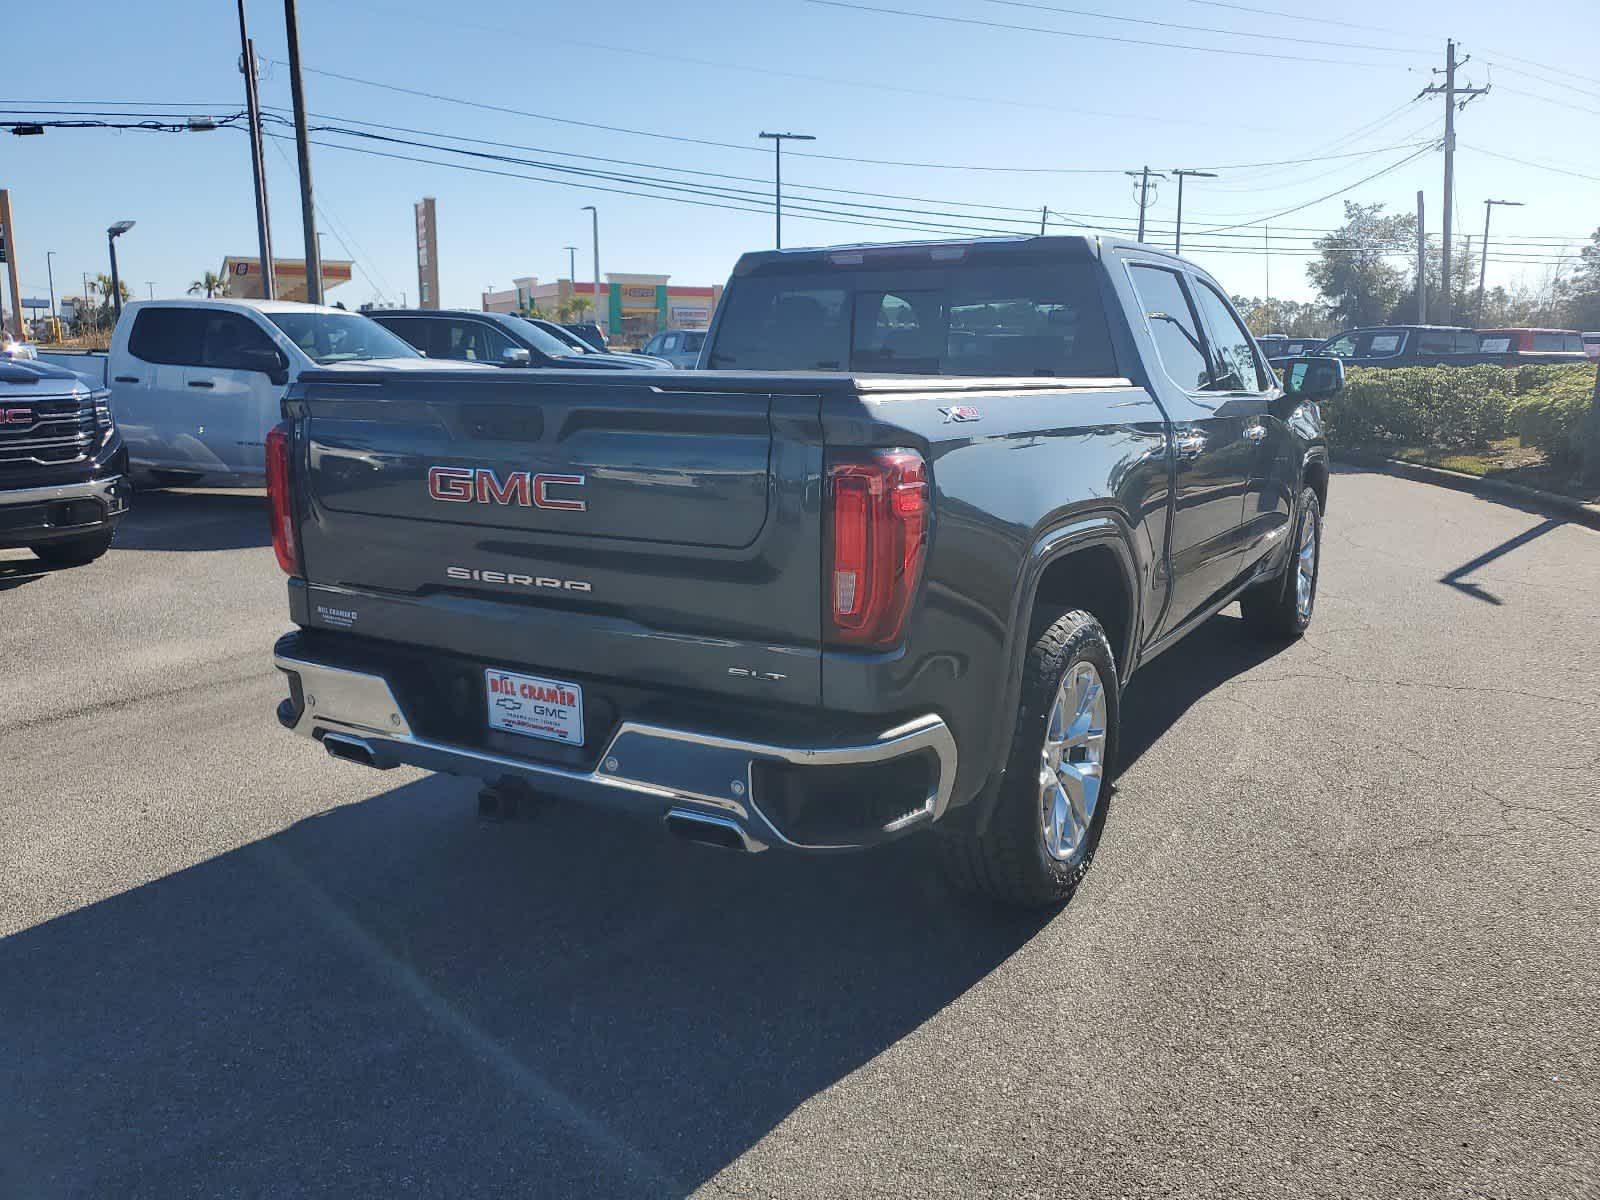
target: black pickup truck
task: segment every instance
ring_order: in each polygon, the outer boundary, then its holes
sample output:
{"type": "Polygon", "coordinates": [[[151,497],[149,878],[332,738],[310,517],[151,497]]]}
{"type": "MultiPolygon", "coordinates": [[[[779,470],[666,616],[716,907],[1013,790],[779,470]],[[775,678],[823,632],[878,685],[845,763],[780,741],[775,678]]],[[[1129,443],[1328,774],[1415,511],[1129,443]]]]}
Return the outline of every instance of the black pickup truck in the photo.
{"type": "Polygon", "coordinates": [[[1264,637],[1298,637],[1312,617],[1329,474],[1318,403],[1344,380],[1336,359],[1297,359],[1278,382],[1216,282],[1186,261],[1136,243],[1090,237],[1044,237],[755,253],[740,259],[709,335],[704,371],[664,373],[303,374],[267,444],[274,541],[296,626],[274,649],[290,688],[279,721],[341,758],[384,769],[404,763],[481,779],[492,787],[607,797],[690,839],[741,849],[847,850],[930,829],[959,882],[1017,904],[1052,904],[1069,894],[1099,841],[1117,748],[1120,693],[1139,668],[1233,600],[1264,637]]]}
{"type": "Polygon", "coordinates": [[[63,368],[28,360],[0,360],[0,548],[27,547],[48,566],[75,566],[87,563],[108,551],[116,528],[128,508],[127,453],[112,418],[109,391],[91,389],[78,375],[63,368]]]}

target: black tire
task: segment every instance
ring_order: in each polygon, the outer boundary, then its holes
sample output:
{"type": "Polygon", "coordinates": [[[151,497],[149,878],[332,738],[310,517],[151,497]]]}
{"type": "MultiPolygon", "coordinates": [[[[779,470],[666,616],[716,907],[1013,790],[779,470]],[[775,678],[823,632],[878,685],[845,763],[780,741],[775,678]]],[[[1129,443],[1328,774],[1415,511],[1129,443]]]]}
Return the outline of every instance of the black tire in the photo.
{"type": "Polygon", "coordinates": [[[1309,626],[1315,610],[1316,591],[1320,576],[1322,523],[1321,507],[1315,489],[1303,487],[1297,500],[1288,557],[1279,575],[1245,592],[1240,599],[1241,610],[1247,627],[1259,636],[1274,640],[1292,640],[1300,638],[1309,626]],[[1302,611],[1299,600],[1298,578],[1301,558],[1300,553],[1306,533],[1306,523],[1311,522],[1310,544],[1313,551],[1308,602],[1302,611]]]}
{"type": "Polygon", "coordinates": [[[72,567],[85,565],[104,555],[112,545],[113,535],[110,531],[102,533],[32,546],[33,554],[47,565],[53,567],[72,567]]]}
{"type": "Polygon", "coordinates": [[[940,832],[939,839],[943,864],[952,884],[963,890],[985,895],[1004,905],[1028,908],[1058,905],[1067,900],[1089,867],[1105,823],[1119,727],[1119,690],[1112,648],[1100,623],[1087,612],[1073,611],[1060,616],[1038,634],[1027,653],[1015,734],[991,819],[983,832],[940,832]],[[1046,847],[1044,792],[1047,727],[1057,698],[1069,676],[1085,663],[1096,670],[1105,703],[1104,741],[1098,765],[1099,775],[1086,828],[1069,858],[1055,857],[1046,847]]]}

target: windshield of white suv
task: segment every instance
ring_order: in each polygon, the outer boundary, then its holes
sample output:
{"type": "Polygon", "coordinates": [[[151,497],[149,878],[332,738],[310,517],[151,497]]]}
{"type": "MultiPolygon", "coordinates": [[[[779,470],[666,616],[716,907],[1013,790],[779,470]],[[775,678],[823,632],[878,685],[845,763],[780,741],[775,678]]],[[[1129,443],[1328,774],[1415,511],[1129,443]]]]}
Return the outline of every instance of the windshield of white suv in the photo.
{"type": "Polygon", "coordinates": [[[318,365],[386,358],[420,358],[416,350],[397,336],[370,319],[359,314],[292,311],[268,311],[264,315],[318,365]]]}

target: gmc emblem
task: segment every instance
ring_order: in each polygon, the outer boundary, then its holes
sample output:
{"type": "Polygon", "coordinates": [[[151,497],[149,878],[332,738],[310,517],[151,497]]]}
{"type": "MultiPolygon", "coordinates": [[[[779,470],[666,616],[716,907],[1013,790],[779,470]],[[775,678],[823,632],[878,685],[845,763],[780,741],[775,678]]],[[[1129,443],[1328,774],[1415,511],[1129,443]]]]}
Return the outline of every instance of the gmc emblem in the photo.
{"type": "Polygon", "coordinates": [[[31,425],[35,419],[35,412],[30,408],[0,408],[0,425],[9,426],[31,425]]]}
{"type": "Polygon", "coordinates": [[[551,487],[577,488],[585,485],[585,475],[535,473],[524,471],[510,472],[503,482],[492,469],[433,466],[428,470],[428,488],[431,499],[453,503],[495,503],[503,506],[512,504],[543,509],[581,512],[586,511],[586,501],[550,494],[551,487]]]}

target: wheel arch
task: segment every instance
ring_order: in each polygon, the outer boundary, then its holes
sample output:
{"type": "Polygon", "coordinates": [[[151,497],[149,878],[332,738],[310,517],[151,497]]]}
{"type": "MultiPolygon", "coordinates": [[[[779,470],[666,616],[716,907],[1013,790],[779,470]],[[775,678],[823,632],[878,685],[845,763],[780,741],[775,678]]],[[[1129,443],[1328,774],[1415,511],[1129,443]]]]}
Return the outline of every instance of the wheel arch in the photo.
{"type": "Polygon", "coordinates": [[[971,810],[979,828],[987,823],[1007,753],[1014,737],[1026,653],[1037,633],[1036,626],[1045,614],[1081,609],[1093,614],[1106,630],[1121,687],[1137,662],[1137,640],[1141,622],[1141,602],[1132,532],[1119,512],[1105,511],[1075,517],[1038,535],[1025,558],[1016,589],[1014,617],[1006,641],[1004,686],[990,739],[996,758],[971,810]]]}
{"type": "Polygon", "coordinates": [[[1303,461],[1301,475],[1304,485],[1312,487],[1318,498],[1319,505],[1324,513],[1327,509],[1330,471],[1328,458],[1325,452],[1319,450],[1308,452],[1303,461]]]}

